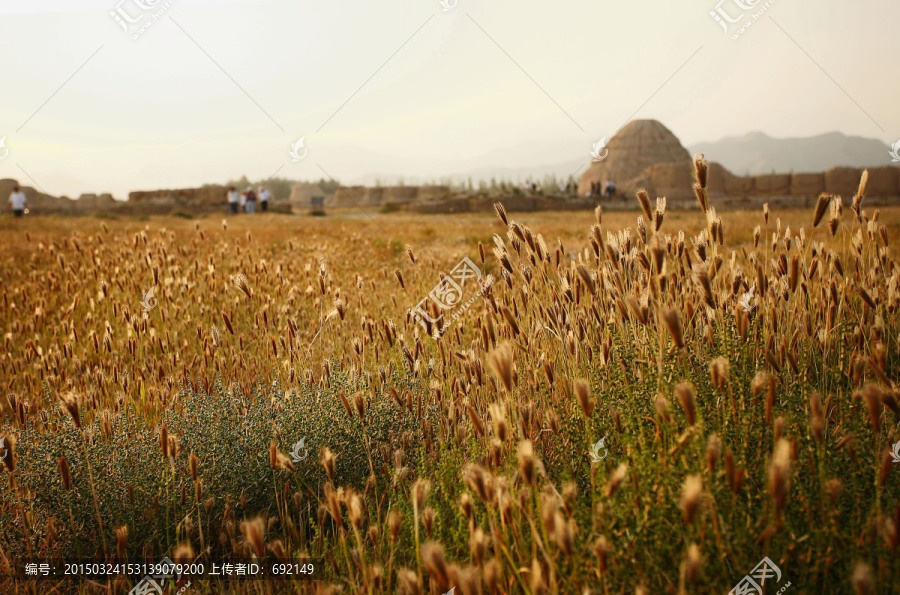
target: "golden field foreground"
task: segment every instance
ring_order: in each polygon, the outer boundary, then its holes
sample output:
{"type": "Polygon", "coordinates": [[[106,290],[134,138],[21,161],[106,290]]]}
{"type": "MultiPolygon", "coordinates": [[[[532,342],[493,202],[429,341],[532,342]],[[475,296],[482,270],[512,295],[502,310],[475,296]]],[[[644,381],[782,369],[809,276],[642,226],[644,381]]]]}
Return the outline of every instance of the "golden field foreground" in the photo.
{"type": "MultiPolygon", "coordinates": [[[[898,391],[899,272],[889,245],[900,237],[900,207],[869,208],[859,195],[851,208],[824,196],[815,211],[669,212],[647,198],[637,213],[505,213],[496,216],[336,215],[325,217],[263,215],[186,219],[5,218],[0,221],[0,255],[4,459],[0,511],[0,592],[129,592],[141,577],[40,582],[22,577],[25,559],[223,562],[231,559],[314,560],[319,581],[168,581],[165,592],[312,593],[615,593],[754,593],[764,578],[764,593],[900,593],[900,467],[889,450],[900,438],[898,391]],[[427,308],[428,317],[458,317],[437,342],[410,313],[436,286],[453,281],[465,256],[484,274],[441,296],[454,309],[427,308]]],[[[706,169],[697,164],[700,197],[706,169]]]]}

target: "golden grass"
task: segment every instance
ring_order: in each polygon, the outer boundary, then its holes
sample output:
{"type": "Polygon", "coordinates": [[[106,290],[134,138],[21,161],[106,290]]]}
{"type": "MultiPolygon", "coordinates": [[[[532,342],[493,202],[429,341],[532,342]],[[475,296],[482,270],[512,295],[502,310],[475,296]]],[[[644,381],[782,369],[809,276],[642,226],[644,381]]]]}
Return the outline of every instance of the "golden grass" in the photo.
{"type": "MultiPolygon", "coordinates": [[[[815,209],[716,213],[673,211],[643,195],[639,211],[469,214],[436,216],[339,214],[323,218],[264,215],[195,219],[32,218],[0,221],[4,392],[2,433],[16,452],[4,465],[8,488],[0,496],[2,563],[27,556],[170,557],[211,560],[227,556],[325,559],[321,583],[244,583],[239,592],[313,591],[443,593],[454,585],[462,593],[698,592],[727,591],[767,555],[800,592],[890,590],[898,585],[899,484],[886,450],[897,439],[900,281],[889,244],[900,226],[900,206],[843,213],[824,198],[815,209]],[[495,279],[437,342],[426,335],[408,313],[465,256],[495,279]],[[351,437],[320,444],[300,463],[286,455],[300,434],[351,437]],[[591,464],[590,446],[608,435],[609,457],[591,464]],[[145,313],[140,300],[155,285],[157,306],[145,313]]],[[[213,591],[216,583],[198,580],[190,590],[213,591]]],[[[706,202],[699,161],[697,199],[706,202]]],[[[113,580],[113,591],[127,592],[126,581],[113,580]]],[[[465,300],[480,294],[468,285],[465,300]]]]}

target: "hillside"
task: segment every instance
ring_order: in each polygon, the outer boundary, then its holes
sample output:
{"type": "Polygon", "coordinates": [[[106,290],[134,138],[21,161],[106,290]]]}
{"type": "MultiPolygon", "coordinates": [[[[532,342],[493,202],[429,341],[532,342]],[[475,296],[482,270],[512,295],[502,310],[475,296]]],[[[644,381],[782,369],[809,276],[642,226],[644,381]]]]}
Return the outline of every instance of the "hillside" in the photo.
{"type": "Polygon", "coordinates": [[[882,140],[846,135],[837,131],[804,138],[775,138],[761,132],[754,132],[738,137],[727,137],[718,141],[699,143],[689,147],[691,154],[704,153],[709,160],[720,163],[736,175],[753,175],[777,173],[824,171],[832,167],[841,166],[862,168],[891,164],[887,146],[882,140]]]}

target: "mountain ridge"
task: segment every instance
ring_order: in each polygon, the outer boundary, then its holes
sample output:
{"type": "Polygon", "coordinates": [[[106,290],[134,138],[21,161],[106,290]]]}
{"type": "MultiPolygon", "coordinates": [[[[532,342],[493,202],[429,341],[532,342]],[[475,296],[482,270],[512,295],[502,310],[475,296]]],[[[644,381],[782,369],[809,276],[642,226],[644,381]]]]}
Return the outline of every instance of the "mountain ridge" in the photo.
{"type": "Polygon", "coordinates": [[[758,175],[774,173],[807,172],[821,172],[833,167],[875,167],[892,164],[889,152],[889,145],[878,139],[848,135],[838,131],[831,131],[808,137],[773,137],[761,131],[755,131],[739,136],[729,136],[713,142],[695,143],[688,148],[692,154],[704,153],[707,159],[719,163],[737,175],[758,175]]]}

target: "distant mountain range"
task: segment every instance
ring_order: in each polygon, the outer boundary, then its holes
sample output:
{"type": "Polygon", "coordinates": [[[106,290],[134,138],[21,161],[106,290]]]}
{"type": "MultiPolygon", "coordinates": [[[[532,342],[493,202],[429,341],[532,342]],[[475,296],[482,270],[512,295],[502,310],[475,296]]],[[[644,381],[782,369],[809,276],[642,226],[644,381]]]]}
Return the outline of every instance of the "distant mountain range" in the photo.
{"type": "Polygon", "coordinates": [[[715,142],[700,143],[689,147],[691,154],[704,153],[707,159],[719,163],[737,175],[755,175],[777,173],[821,172],[835,166],[862,167],[874,167],[892,164],[888,145],[881,140],[848,135],[838,132],[831,132],[811,137],[799,138],[773,138],[761,132],[754,132],[738,137],[728,137],[715,142]]]}
{"type": "MultiPolygon", "coordinates": [[[[713,142],[698,143],[687,147],[691,155],[703,153],[709,161],[718,162],[734,174],[740,176],[782,173],[823,172],[831,167],[840,166],[859,168],[892,165],[888,144],[880,140],[832,132],[805,138],[774,138],[760,131],[741,136],[729,137],[713,142]]],[[[344,183],[371,185],[378,181],[384,184],[403,179],[408,183],[424,183],[450,178],[461,181],[471,177],[473,181],[505,178],[513,181],[531,179],[539,182],[545,175],[554,175],[564,179],[571,175],[578,179],[591,165],[589,153],[590,143],[566,138],[524,143],[444,163],[442,169],[453,173],[430,176],[427,172],[434,164],[427,160],[404,176],[381,173],[359,176],[344,183]]],[[[392,172],[391,158],[373,154],[371,171],[392,172]]]]}

